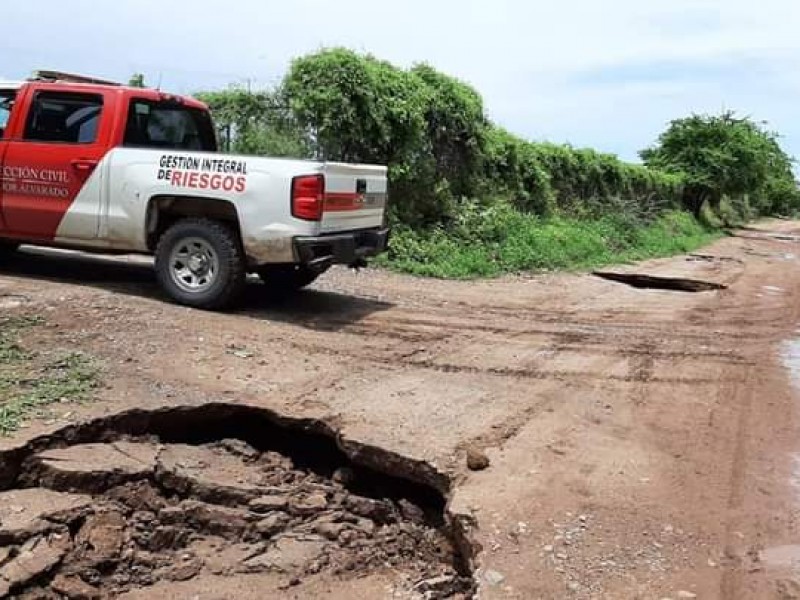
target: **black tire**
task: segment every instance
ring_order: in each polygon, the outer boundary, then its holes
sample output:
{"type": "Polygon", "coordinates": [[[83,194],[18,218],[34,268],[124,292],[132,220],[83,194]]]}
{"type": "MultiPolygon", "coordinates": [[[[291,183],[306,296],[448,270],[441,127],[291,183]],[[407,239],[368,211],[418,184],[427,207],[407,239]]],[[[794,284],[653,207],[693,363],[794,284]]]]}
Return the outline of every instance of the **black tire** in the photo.
{"type": "Polygon", "coordinates": [[[155,265],[158,281],[164,291],[177,303],[206,310],[215,310],[227,307],[236,301],[243,291],[246,281],[246,265],[238,234],[225,223],[204,218],[185,218],[172,225],[159,239],[155,255],[155,265]],[[191,270],[192,265],[197,267],[196,271],[191,270]],[[206,273],[202,272],[205,265],[206,273]]]}
{"type": "Polygon", "coordinates": [[[0,261],[4,261],[6,260],[17,251],[20,245],[19,243],[10,241],[0,240],[0,261]]]}
{"type": "Polygon", "coordinates": [[[258,274],[264,283],[270,286],[271,290],[277,293],[286,292],[295,292],[311,284],[328,269],[313,270],[304,265],[284,264],[278,265],[267,265],[259,268],[258,274]]]}

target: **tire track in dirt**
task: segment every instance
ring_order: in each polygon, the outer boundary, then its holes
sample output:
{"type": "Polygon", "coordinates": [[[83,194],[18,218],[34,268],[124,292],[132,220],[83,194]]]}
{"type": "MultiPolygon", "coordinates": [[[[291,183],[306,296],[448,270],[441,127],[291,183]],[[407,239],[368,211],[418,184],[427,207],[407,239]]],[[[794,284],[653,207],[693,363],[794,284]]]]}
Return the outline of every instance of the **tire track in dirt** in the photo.
{"type": "MultiPolygon", "coordinates": [[[[754,423],[754,405],[764,387],[769,384],[769,375],[764,376],[764,363],[773,364],[778,361],[779,351],[778,345],[786,338],[785,324],[795,324],[800,322],[800,304],[791,302],[782,302],[778,311],[769,312],[772,319],[783,323],[782,335],[771,337],[748,347],[748,353],[753,356],[754,365],[736,370],[737,376],[745,378],[743,382],[738,384],[726,378],[718,396],[721,402],[730,403],[737,407],[735,438],[730,470],[730,478],[724,532],[724,554],[728,563],[722,574],[719,590],[720,598],[734,600],[748,600],[753,597],[753,586],[769,585],[763,581],[753,581],[752,575],[761,573],[761,567],[754,567],[752,561],[758,562],[758,552],[751,548],[747,557],[741,555],[742,533],[736,529],[742,525],[744,511],[748,504],[748,495],[753,493],[752,486],[748,484],[753,477],[747,472],[753,459],[752,452],[758,448],[754,443],[764,426],[763,422],[754,423]]],[[[800,285],[793,283],[784,296],[788,299],[800,297],[800,285]]],[[[735,319],[741,307],[731,309],[731,318],[735,319]]],[[[788,462],[789,458],[774,457],[777,462],[788,462]]],[[[781,372],[784,367],[777,365],[781,372]]],[[[787,419],[795,419],[790,414],[787,419]]]]}
{"type": "MultiPolygon", "coordinates": [[[[761,461],[766,427],[788,419],[766,403],[760,409],[760,385],[773,394],[784,384],[761,374],[776,361],[765,359],[799,314],[782,305],[800,296],[788,263],[747,256],[748,269],[731,290],[700,296],[641,291],[570,275],[543,278],[544,286],[505,280],[471,283],[418,281],[378,271],[357,280],[331,272],[327,291],[309,290],[293,304],[261,305],[257,291],[251,304],[235,315],[198,314],[160,303],[144,294],[111,294],[89,276],[75,274],[72,283],[13,280],[14,290],[36,298],[36,310],[47,310],[60,329],[45,332],[35,343],[72,341],[109,360],[111,373],[128,376],[108,396],[122,390],[127,403],[137,401],[136,392],[150,393],[151,404],[178,402],[165,391],[176,388],[179,398],[220,395],[238,403],[274,408],[306,418],[324,417],[378,445],[449,466],[461,483],[475,482],[475,513],[486,537],[494,536],[508,553],[486,551],[484,567],[497,569],[525,597],[567,597],[557,565],[572,573],[586,590],[594,584],[619,592],[614,597],[633,597],[632,578],[641,577],[642,597],[674,597],[677,589],[697,589],[700,597],[745,600],[748,574],[732,567],[725,572],[704,565],[722,547],[733,552],[742,522],[772,534],[765,517],[746,515],[746,509],[758,510],[752,477],[754,456],[761,461]],[[562,548],[553,538],[550,523],[565,523],[565,512],[587,516],[587,530],[629,557],[645,547],[664,573],[648,573],[646,563],[619,561],[619,571],[597,562],[604,550],[589,543],[562,548]],[[462,454],[469,443],[490,450],[492,465],[483,473],[467,473],[462,454]],[[783,298],[771,297],[761,287],[777,282],[787,288],[783,298]],[[247,351],[249,357],[233,356],[232,344],[247,351]],[[521,522],[529,524],[527,534],[516,526],[521,522]],[[135,369],[124,360],[136,355],[135,369]],[[541,549],[557,545],[552,555],[541,549]],[[525,560],[514,572],[514,560],[525,560]]],[[[720,250],[745,256],[739,240],[722,240],[720,250]]]]}

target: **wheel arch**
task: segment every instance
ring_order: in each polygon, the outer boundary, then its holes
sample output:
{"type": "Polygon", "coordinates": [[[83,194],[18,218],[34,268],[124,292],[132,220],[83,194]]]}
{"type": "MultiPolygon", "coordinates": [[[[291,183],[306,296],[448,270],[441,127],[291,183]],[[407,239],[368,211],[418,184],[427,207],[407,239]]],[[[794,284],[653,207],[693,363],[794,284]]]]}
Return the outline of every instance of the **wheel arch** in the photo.
{"type": "Polygon", "coordinates": [[[241,232],[240,217],[236,207],[233,202],[225,199],[190,196],[158,195],[150,198],[147,209],[145,234],[147,247],[150,251],[154,251],[162,234],[170,228],[177,221],[184,218],[209,218],[227,223],[233,227],[241,239],[241,232]]]}

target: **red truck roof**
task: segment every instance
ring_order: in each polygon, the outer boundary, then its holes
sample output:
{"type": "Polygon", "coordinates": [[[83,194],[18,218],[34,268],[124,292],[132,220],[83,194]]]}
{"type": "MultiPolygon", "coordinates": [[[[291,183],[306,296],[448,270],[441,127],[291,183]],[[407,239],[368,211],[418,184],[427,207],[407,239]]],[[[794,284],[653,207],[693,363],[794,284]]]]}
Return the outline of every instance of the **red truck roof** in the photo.
{"type": "Polygon", "coordinates": [[[31,80],[20,82],[10,82],[0,81],[0,89],[18,89],[30,85],[50,87],[60,90],[70,90],[116,92],[123,96],[134,96],[148,100],[157,101],[173,101],[194,108],[207,110],[207,106],[203,103],[188,96],[167,93],[150,88],[133,87],[92,77],[52,71],[37,71],[31,80]]]}

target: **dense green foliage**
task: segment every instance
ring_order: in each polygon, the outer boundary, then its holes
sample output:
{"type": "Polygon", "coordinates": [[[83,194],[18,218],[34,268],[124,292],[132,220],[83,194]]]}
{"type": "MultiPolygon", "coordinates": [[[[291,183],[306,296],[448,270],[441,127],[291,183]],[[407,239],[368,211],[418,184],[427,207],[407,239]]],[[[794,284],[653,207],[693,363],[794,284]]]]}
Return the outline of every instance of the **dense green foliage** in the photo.
{"type": "Polygon", "coordinates": [[[332,49],[295,60],[284,82],[284,91],[299,122],[316,142],[316,155],[328,160],[389,164],[394,207],[399,221],[416,224],[436,222],[455,213],[457,200],[475,193],[480,177],[483,136],[487,126],[481,98],[472,88],[425,65],[419,65],[410,70],[403,70],[369,56],[362,56],[344,49],[332,49]]]}
{"type": "Polygon", "coordinates": [[[299,123],[317,143],[317,155],[330,160],[373,162],[389,165],[395,215],[399,222],[417,227],[447,222],[457,217],[463,203],[474,198],[503,198],[522,211],[543,215],[563,211],[583,213],[617,209],[622,206],[644,215],[680,205],[681,177],[625,163],[610,155],[558,145],[527,142],[490,123],[485,116],[482,99],[472,87],[422,64],[405,71],[385,62],[341,49],[324,51],[295,60],[285,80],[284,92],[299,123]]]}
{"type": "Polygon", "coordinates": [[[787,213],[797,209],[800,200],[792,170],[792,161],[780,147],[776,135],[748,119],[736,117],[733,113],[728,112],[718,116],[695,115],[673,121],[659,139],[657,145],[642,152],[642,157],[650,167],[680,174],[685,180],[685,205],[697,215],[707,201],[717,210],[725,197],[737,200],[755,214],[787,213]]]}
{"type": "Polygon", "coordinates": [[[140,88],[144,88],[146,87],[144,74],[140,73],[134,73],[130,78],[128,84],[131,87],[140,88]]]}
{"type": "Polygon", "coordinates": [[[221,145],[225,150],[238,153],[276,156],[281,157],[307,157],[311,155],[311,143],[297,123],[288,106],[281,90],[252,92],[235,87],[228,90],[198,93],[198,98],[207,104],[213,112],[221,145]]]}
{"type": "Polygon", "coordinates": [[[792,174],[792,161],[781,149],[775,136],[751,121],[730,115],[690,117],[673,122],[654,147],[642,152],[645,165],[628,164],[611,155],[563,145],[525,141],[487,120],[480,94],[469,85],[423,64],[403,69],[370,56],[343,49],[328,49],[296,59],[278,89],[252,93],[239,89],[199,94],[213,108],[225,145],[232,151],[389,165],[392,214],[397,233],[389,260],[393,266],[422,274],[446,276],[488,275],[510,270],[588,265],[682,251],[709,239],[712,234],[682,208],[698,216],[707,204],[716,214],[717,222],[728,225],[757,215],[795,213],[800,207],[800,195],[792,174]]]}
{"type": "Polygon", "coordinates": [[[586,217],[612,213],[625,212],[644,219],[654,217],[665,209],[681,207],[682,176],[621,162],[617,157],[587,149],[574,149],[569,146],[527,142],[499,128],[493,127],[488,130],[484,166],[484,193],[506,198],[518,209],[540,215],[567,214],[586,217]]]}
{"type": "Polygon", "coordinates": [[[623,215],[584,219],[572,217],[541,217],[524,213],[502,204],[486,207],[470,204],[464,206],[455,222],[446,228],[435,227],[422,231],[416,231],[406,226],[398,226],[393,235],[391,258],[380,259],[385,266],[419,275],[449,278],[466,278],[535,269],[542,270],[585,268],[691,251],[709,242],[719,235],[717,231],[702,225],[689,213],[676,210],[666,212],[648,224],[635,226],[623,215]]]}

